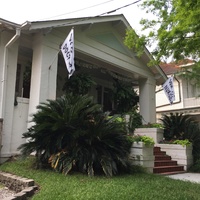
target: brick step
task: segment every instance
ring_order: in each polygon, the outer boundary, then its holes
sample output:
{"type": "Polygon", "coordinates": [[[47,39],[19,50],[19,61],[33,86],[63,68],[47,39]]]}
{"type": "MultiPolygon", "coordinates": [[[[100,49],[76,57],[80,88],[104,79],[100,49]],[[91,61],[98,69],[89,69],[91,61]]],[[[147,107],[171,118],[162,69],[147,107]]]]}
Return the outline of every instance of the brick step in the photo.
{"type": "Polygon", "coordinates": [[[154,147],[153,151],[155,152],[153,153],[161,151],[161,148],[159,147],[154,147]]]}
{"type": "Polygon", "coordinates": [[[177,165],[177,161],[171,160],[156,160],[155,162],[154,160],[154,165],[155,167],[164,166],[172,166],[177,165]]]}
{"type": "Polygon", "coordinates": [[[158,151],[153,153],[155,154],[153,155],[166,155],[166,152],[164,151],[158,151]]]}
{"type": "Polygon", "coordinates": [[[171,156],[168,155],[167,156],[165,151],[161,151],[161,148],[159,147],[154,147],[154,153],[155,159],[154,164],[153,173],[163,175],[167,175],[180,173],[184,173],[184,167],[179,165],[177,165],[177,161],[173,160],[171,160],[171,156]]]}
{"type": "Polygon", "coordinates": [[[184,167],[182,166],[175,165],[173,166],[164,166],[154,167],[153,169],[153,173],[160,173],[158,174],[172,172],[184,171],[184,167]]]}
{"type": "Polygon", "coordinates": [[[171,160],[171,156],[165,155],[155,155],[155,161],[162,160],[171,160]]]}

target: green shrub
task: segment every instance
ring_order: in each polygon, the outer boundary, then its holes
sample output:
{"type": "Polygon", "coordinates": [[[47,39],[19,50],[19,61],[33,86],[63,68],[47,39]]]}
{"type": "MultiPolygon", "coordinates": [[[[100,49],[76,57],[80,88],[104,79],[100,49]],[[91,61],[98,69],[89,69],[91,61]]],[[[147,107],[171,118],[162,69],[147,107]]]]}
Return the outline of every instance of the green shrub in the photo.
{"type": "Polygon", "coordinates": [[[46,103],[43,103],[38,106],[38,112],[33,115],[32,121],[35,124],[27,131],[29,132],[23,134],[24,138],[29,139],[29,143],[22,144],[19,148],[24,156],[27,156],[33,152],[36,152],[38,165],[51,165],[56,170],[66,174],[73,170],[78,170],[92,176],[96,173],[103,173],[109,176],[111,176],[129,168],[129,164],[128,159],[129,151],[127,137],[124,127],[124,123],[118,120],[114,117],[108,118],[108,116],[101,111],[101,107],[98,105],[93,103],[93,99],[87,95],[79,96],[69,94],[55,100],[50,100],[46,103]]]}
{"type": "Polygon", "coordinates": [[[197,173],[200,173],[200,159],[197,159],[193,166],[189,169],[189,171],[197,173]]]}
{"type": "Polygon", "coordinates": [[[142,135],[135,135],[130,137],[132,138],[129,140],[132,140],[132,142],[138,142],[136,143],[141,142],[143,142],[145,145],[150,146],[155,144],[154,140],[152,140],[154,139],[148,136],[142,135]]]}
{"type": "Polygon", "coordinates": [[[187,146],[193,144],[187,139],[184,140],[176,140],[171,143],[174,144],[178,144],[184,146],[182,147],[187,146]]]}
{"type": "Polygon", "coordinates": [[[183,140],[163,140],[158,143],[163,144],[178,144],[184,146],[192,145],[192,142],[191,142],[187,139],[183,140]]]}
{"type": "Polygon", "coordinates": [[[129,121],[127,125],[128,126],[128,130],[129,134],[133,134],[135,129],[141,126],[142,124],[142,117],[138,111],[138,107],[136,105],[132,110],[132,111],[128,113],[130,116],[129,121]]]}
{"type": "Polygon", "coordinates": [[[176,114],[170,113],[170,115],[164,115],[161,119],[162,123],[163,121],[164,129],[164,137],[166,141],[175,140],[183,140],[187,139],[192,143],[193,147],[193,153],[194,161],[200,159],[200,134],[199,123],[193,119],[193,117],[189,115],[185,115],[177,113],[176,114]]]}
{"type": "Polygon", "coordinates": [[[189,115],[183,115],[183,113],[174,113],[176,114],[170,113],[170,115],[163,115],[163,116],[160,120],[162,121],[164,128],[164,137],[166,140],[177,139],[181,140],[182,139],[188,139],[188,130],[190,126],[194,126],[196,124],[192,117],[189,115]]]}
{"type": "Polygon", "coordinates": [[[88,93],[92,86],[96,84],[96,83],[93,79],[89,74],[81,73],[80,74],[76,74],[71,77],[66,79],[63,87],[63,91],[65,91],[65,93],[72,93],[76,95],[76,94],[83,95],[88,94],[88,93]]]}
{"type": "Polygon", "coordinates": [[[149,124],[144,124],[139,126],[139,128],[163,128],[163,124],[157,123],[147,123],[149,124]]]}
{"type": "Polygon", "coordinates": [[[131,112],[134,107],[135,106],[136,106],[139,101],[139,97],[137,93],[134,89],[132,84],[127,82],[121,81],[117,79],[114,79],[112,94],[113,94],[113,100],[116,108],[115,109],[117,110],[115,110],[117,114],[122,114],[126,113],[131,112]]]}

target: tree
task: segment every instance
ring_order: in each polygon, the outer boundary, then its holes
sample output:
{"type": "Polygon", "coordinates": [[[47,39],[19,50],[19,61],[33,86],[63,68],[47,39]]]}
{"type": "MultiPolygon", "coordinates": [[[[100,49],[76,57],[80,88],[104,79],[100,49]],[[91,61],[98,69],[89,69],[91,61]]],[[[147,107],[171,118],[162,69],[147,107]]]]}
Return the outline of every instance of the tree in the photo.
{"type": "Polygon", "coordinates": [[[67,78],[63,87],[63,91],[65,91],[65,93],[70,93],[82,95],[88,94],[88,93],[92,86],[96,84],[92,77],[88,74],[82,73],[78,74],[76,74],[69,79],[67,78]]]}
{"type": "Polygon", "coordinates": [[[142,19],[140,22],[143,27],[142,31],[143,30],[150,30],[147,35],[142,35],[138,36],[135,31],[131,29],[127,31],[125,43],[129,48],[133,48],[138,52],[138,56],[142,54],[144,46],[151,46],[157,42],[157,46],[153,49],[152,54],[155,58],[155,62],[150,64],[158,64],[165,59],[172,56],[174,60],[179,60],[187,58],[190,58],[198,60],[200,55],[200,25],[199,21],[200,17],[200,0],[147,0],[142,3],[142,8],[145,9],[147,13],[151,13],[156,17],[152,19],[142,19]]]}
{"type": "Polygon", "coordinates": [[[134,89],[131,83],[124,82],[122,81],[117,80],[119,79],[114,79],[113,88],[112,93],[113,91],[113,99],[116,106],[116,113],[118,114],[122,114],[130,112],[134,110],[135,110],[136,106],[139,101],[139,97],[137,93],[134,89]]]}

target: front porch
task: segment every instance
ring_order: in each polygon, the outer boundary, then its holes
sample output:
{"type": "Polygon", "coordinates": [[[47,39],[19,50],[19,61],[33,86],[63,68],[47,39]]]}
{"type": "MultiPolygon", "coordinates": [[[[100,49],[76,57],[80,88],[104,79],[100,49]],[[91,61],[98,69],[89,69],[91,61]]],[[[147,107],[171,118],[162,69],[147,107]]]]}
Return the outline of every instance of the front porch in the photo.
{"type": "MultiPolygon", "coordinates": [[[[99,97],[95,86],[91,89],[90,94],[94,96],[95,101],[100,103],[105,106],[105,100],[109,95],[109,89],[112,89],[113,82],[113,78],[129,81],[138,90],[139,98],[140,113],[143,117],[145,123],[150,123],[155,122],[156,117],[155,108],[155,87],[165,81],[165,75],[160,68],[156,66],[149,68],[147,65],[152,58],[147,49],[140,58],[136,57],[134,51],[127,48],[123,43],[125,32],[129,25],[125,18],[120,14],[115,16],[108,16],[97,18],[93,18],[77,23],[77,20],[59,20],[43,22],[30,22],[22,26],[2,21],[5,31],[0,33],[1,43],[0,49],[2,53],[0,55],[0,71],[4,77],[0,91],[1,93],[1,99],[0,116],[3,120],[1,157],[4,159],[14,154],[18,154],[17,147],[24,142],[22,135],[30,126],[31,115],[36,112],[36,108],[39,103],[44,102],[48,99],[54,99],[63,94],[62,88],[64,82],[68,75],[62,57],[59,53],[59,48],[69,32],[72,26],[74,26],[75,34],[75,49],[76,73],[86,72],[92,75],[97,83],[102,89],[99,97]],[[7,50],[7,44],[11,41],[14,36],[16,40],[7,50]],[[15,30],[17,30],[20,29],[21,34],[15,37],[15,30]]],[[[111,105],[111,109],[115,108],[112,102],[106,102],[111,105]]]]}

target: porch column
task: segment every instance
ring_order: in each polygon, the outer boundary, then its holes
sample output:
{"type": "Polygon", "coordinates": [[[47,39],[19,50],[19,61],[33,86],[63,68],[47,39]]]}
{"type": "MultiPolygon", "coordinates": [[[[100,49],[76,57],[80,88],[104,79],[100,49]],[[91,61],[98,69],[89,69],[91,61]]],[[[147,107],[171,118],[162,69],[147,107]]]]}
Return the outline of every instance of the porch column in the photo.
{"type": "Polygon", "coordinates": [[[156,121],[156,114],[155,97],[155,91],[156,83],[154,79],[150,79],[150,78],[148,79],[140,79],[139,84],[139,96],[140,114],[142,115],[143,119],[143,124],[151,123],[155,123],[156,121]]]}
{"type": "Polygon", "coordinates": [[[2,55],[1,60],[0,69],[1,67],[0,73],[1,79],[1,83],[2,85],[4,81],[4,86],[1,90],[2,111],[1,111],[3,124],[2,129],[2,144],[1,142],[2,147],[2,149],[0,145],[1,154],[0,159],[0,163],[4,162],[6,159],[10,157],[11,153],[11,146],[12,134],[13,120],[14,104],[15,94],[15,90],[16,72],[17,68],[18,48],[18,44],[19,40],[15,41],[13,44],[6,48],[5,49],[6,44],[10,41],[13,36],[13,34],[6,32],[2,32],[1,37],[1,39],[0,44],[1,42],[0,51],[1,51],[0,55],[2,55]],[[5,76],[3,77],[3,66],[5,70],[5,76]],[[3,78],[4,80],[2,80],[2,76],[3,78]]]}
{"type": "Polygon", "coordinates": [[[29,116],[34,113],[36,112],[36,106],[40,104],[38,103],[44,102],[48,99],[54,99],[56,98],[56,94],[57,72],[57,65],[58,57],[59,45],[57,45],[57,49],[52,47],[50,41],[49,43],[50,40],[47,35],[45,37],[43,34],[39,33],[34,36],[33,41],[33,55],[32,64],[31,85],[30,91],[29,112],[29,116]]]}

